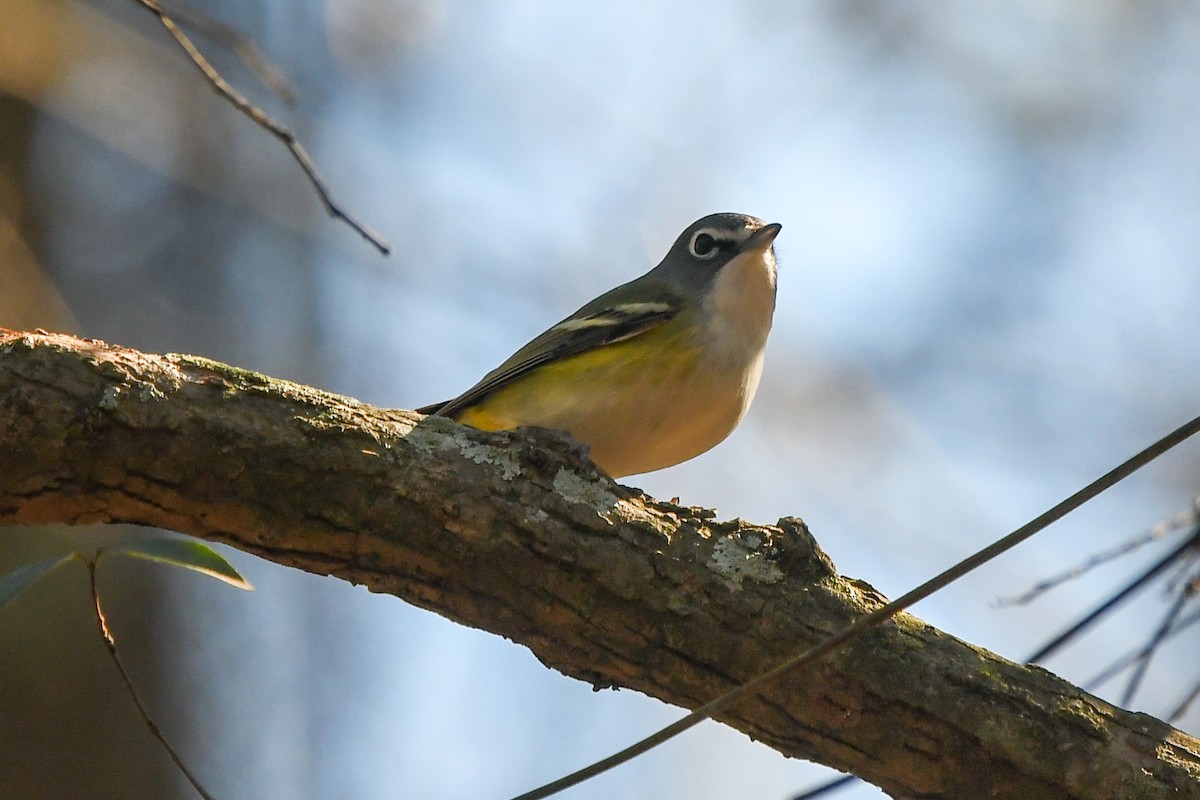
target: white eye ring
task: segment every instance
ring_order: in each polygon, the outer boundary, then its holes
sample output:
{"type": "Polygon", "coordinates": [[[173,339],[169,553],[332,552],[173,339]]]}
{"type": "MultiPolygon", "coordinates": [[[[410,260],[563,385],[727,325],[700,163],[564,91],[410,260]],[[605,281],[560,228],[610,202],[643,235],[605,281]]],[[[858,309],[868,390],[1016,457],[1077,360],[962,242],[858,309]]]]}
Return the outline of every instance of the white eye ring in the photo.
{"type": "Polygon", "coordinates": [[[716,235],[716,230],[705,228],[692,235],[688,246],[689,252],[693,257],[706,260],[714,257],[720,250],[719,241],[716,235]]]}

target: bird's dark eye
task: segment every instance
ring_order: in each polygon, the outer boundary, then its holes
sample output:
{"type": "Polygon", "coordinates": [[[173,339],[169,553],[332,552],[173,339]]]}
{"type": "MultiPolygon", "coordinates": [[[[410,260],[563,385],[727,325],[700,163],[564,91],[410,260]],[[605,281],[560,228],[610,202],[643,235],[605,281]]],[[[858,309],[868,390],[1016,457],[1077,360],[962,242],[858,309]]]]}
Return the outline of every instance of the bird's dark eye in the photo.
{"type": "Polygon", "coordinates": [[[689,246],[692,255],[697,258],[706,259],[713,257],[718,251],[718,242],[709,232],[701,231],[694,235],[689,246]]]}

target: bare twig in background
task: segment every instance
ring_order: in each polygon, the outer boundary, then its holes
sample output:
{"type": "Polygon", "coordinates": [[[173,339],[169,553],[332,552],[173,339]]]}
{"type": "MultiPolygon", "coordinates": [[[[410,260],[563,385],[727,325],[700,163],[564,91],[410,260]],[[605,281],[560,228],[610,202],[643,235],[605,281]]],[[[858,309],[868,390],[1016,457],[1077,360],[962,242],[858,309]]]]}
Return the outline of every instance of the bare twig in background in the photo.
{"type": "Polygon", "coordinates": [[[1163,620],[1142,649],[1137,653],[1135,669],[1122,695],[1120,703],[1124,706],[1129,705],[1139,687],[1151,660],[1165,640],[1171,628],[1178,619],[1186,603],[1191,598],[1189,592],[1181,592],[1169,609],[1163,620]]]}
{"type": "Polygon", "coordinates": [[[851,775],[846,775],[833,779],[805,791],[801,794],[793,797],[792,800],[815,800],[829,795],[852,784],[856,783],[860,780],[857,776],[851,775]]]}
{"type": "MultiPolygon", "coordinates": [[[[1170,567],[1176,567],[1175,574],[1167,581],[1166,592],[1175,596],[1164,618],[1144,645],[1111,664],[1085,685],[1091,688],[1106,682],[1132,665],[1134,670],[1120,700],[1121,706],[1128,706],[1140,687],[1151,660],[1167,640],[1189,628],[1200,619],[1200,613],[1182,617],[1186,605],[1200,594],[1200,576],[1192,572],[1200,555],[1200,525],[1196,525],[1188,537],[1178,546],[1144,571],[1122,589],[1110,597],[1031,656],[1029,662],[1040,661],[1063,646],[1170,567]]],[[[1199,683],[1171,712],[1169,719],[1173,721],[1181,717],[1200,692],[1199,683]]],[[[1167,523],[1161,523],[1150,532],[1167,531],[1176,522],[1196,515],[1194,509],[1167,523]]],[[[1124,552],[1134,549],[1124,545],[1124,552]]],[[[1097,556],[1087,563],[1096,561],[1097,556]]]]}
{"type": "Polygon", "coordinates": [[[160,7],[167,16],[201,33],[226,48],[235,55],[256,75],[266,88],[275,94],[287,105],[295,105],[297,93],[282,71],[263,54],[251,39],[232,27],[213,19],[177,6],[158,3],[160,7]]]}
{"type": "Polygon", "coordinates": [[[1050,655],[1089,627],[1107,612],[1127,599],[1151,580],[1172,565],[1185,553],[1196,545],[1199,534],[1195,532],[1188,539],[1146,570],[1117,593],[1106,600],[1065,631],[1040,648],[1027,659],[1027,663],[1035,663],[1050,655]]]}
{"type": "Polygon", "coordinates": [[[1190,706],[1200,695],[1200,681],[1198,681],[1184,698],[1170,714],[1169,719],[1172,722],[1182,717],[1188,710],[1190,706]]]}
{"type": "MultiPolygon", "coordinates": [[[[1089,691],[1093,691],[1132,665],[1138,659],[1138,653],[1132,652],[1126,654],[1109,665],[1087,682],[1081,685],[1089,691]]],[[[1168,641],[1200,621],[1200,612],[1195,612],[1181,619],[1177,619],[1168,629],[1163,641],[1168,641]]]]}
{"type": "Polygon", "coordinates": [[[1015,597],[999,600],[997,605],[1016,605],[1028,603],[1047,591],[1065,582],[1079,577],[1096,567],[1125,555],[1147,544],[1160,539],[1172,532],[1189,525],[1200,523],[1200,497],[1197,497],[1190,508],[1174,517],[1161,521],[1140,535],[1113,548],[1093,555],[1083,562],[1058,575],[1040,582],[1024,593],[1015,597]]]}
{"type": "Polygon", "coordinates": [[[246,116],[284,143],[305,173],[330,215],[345,222],[383,254],[390,253],[390,245],[378,234],[352,217],[335,203],[307,152],[292,132],[270,117],[246,98],[221,77],[191,41],[179,28],[157,0],[135,0],[160,20],[216,92],[225,98],[246,116]]]}

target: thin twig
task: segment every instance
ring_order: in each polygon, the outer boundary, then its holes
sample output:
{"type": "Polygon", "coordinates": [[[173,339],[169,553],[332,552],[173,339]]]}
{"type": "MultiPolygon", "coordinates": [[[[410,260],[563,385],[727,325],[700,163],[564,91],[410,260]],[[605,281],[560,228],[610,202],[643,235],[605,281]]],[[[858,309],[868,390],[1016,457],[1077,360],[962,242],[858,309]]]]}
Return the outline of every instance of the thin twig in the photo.
{"type": "Polygon", "coordinates": [[[1167,580],[1166,593],[1171,594],[1178,591],[1186,594],[1190,597],[1194,596],[1197,591],[1196,583],[1200,578],[1200,573],[1194,572],[1196,563],[1200,560],[1200,528],[1193,536],[1194,549],[1181,556],[1176,573],[1167,580]]]}
{"type": "Polygon", "coordinates": [[[164,13],[186,26],[200,32],[236,55],[259,79],[266,88],[274,93],[287,105],[295,105],[297,93],[282,71],[261,52],[253,40],[234,28],[211,18],[175,5],[168,5],[158,2],[164,13]]]}
{"type": "Polygon", "coordinates": [[[330,215],[343,221],[386,256],[390,251],[390,245],[378,234],[346,213],[334,201],[306,150],[298,140],[295,134],[270,117],[235,89],[217,72],[156,0],[135,0],[155,15],[189,57],[215,91],[251,120],[283,142],[302,169],[330,215]]]}
{"type": "MultiPolygon", "coordinates": [[[[1200,682],[1196,682],[1192,689],[1181,701],[1169,715],[1168,721],[1172,723],[1184,715],[1193,701],[1200,695],[1200,682]]],[[[1183,596],[1188,599],[1193,599],[1200,594],[1200,575],[1194,575],[1183,591],[1183,596]]],[[[1190,620],[1179,623],[1178,628],[1183,628],[1190,624],[1190,620]]],[[[1199,615],[1191,615],[1194,617],[1199,615]]]]}
{"type": "Polygon", "coordinates": [[[1088,613],[1084,617],[1040,648],[1026,660],[1028,664],[1040,661],[1077,636],[1112,608],[1120,603],[1142,588],[1151,580],[1174,563],[1179,556],[1195,545],[1196,533],[1154,564],[1114,595],[1088,613]]]}
{"type": "Polygon", "coordinates": [[[200,796],[206,800],[216,800],[201,785],[198,780],[187,767],[180,756],[168,742],[159,727],[149,715],[136,690],[117,653],[115,641],[103,612],[97,588],[96,573],[97,557],[91,559],[84,557],[89,573],[91,596],[99,631],[112,660],[126,687],[140,716],[152,735],[157,739],[167,752],[172,761],[200,796]]]}
{"type": "Polygon", "coordinates": [[[1171,627],[1177,620],[1185,605],[1190,598],[1188,592],[1181,592],[1158,627],[1136,657],[1136,667],[1122,695],[1120,702],[1121,707],[1128,707],[1137,691],[1153,658],[1166,638],[1171,627]]]}
{"type": "MultiPolygon", "coordinates": [[[[1138,652],[1130,652],[1113,662],[1089,680],[1080,685],[1088,691],[1094,691],[1134,663],[1138,656],[1138,652]]],[[[1187,616],[1177,620],[1171,627],[1166,636],[1167,641],[1194,625],[1200,622],[1200,612],[1195,612],[1187,616]]]]}
{"type": "Polygon", "coordinates": [[[1019,528],[951,567],[902,596],[858,618],[840,632],[719,697],[697,708],[679,720],[615,754],[515,798],[513,800],[542,800],[626,762],[682,733],[749,696],[754,695],[783,678],[831,654],[915,604],[1016,546],[1200,431],[1200,416],[1168,434],[1126,461],[1019,528]]]}
{"type": "Polygon", "coordinates": [[[1118,558],[1147,544],[1160,539],[1178,529],[1200,522],[1200,496],[1193,501],[1191,508],[1173,517],[1159,522],[1138,536],[1108,550],[1093,555],[1083,562],[1057,575],[1042,581],[1022,594],[1012,598],[1002,598],[995,604],[1001,606],[1026,604],[1048,591],[1065,582],[1079,577],[1096,567],[1118,558]]]}
{"type": "Polygon", "coordinates": [[[848,786],[860,780],[857,776],[851,775],[844,775],[837,778],[832,779],[805,791],[801,794],[793,797],[792,800],[816,800],[848,786]]]}
{"type": "Polygon", "coordinates": [[[1177,720],[1183,717],[1187,712],[1190,706],[1200,695],[1200,682],[1197,682],[1190,691],[1171,713],[1167,721],[1172,724],[1177,720]]]}

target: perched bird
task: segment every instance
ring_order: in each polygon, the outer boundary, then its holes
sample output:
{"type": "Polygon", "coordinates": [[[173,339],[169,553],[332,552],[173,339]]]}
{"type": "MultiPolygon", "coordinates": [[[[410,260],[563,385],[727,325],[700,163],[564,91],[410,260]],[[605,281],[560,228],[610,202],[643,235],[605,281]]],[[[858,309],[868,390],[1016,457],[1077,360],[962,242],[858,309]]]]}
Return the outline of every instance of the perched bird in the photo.
{"type": "Polygon", "coordinates": [[[743,418],[757,389],[776,298],[776,262],[772,245],[782,226],[737,213],[717,213],[698,220],[683,231],[660,264],[642,276],[605,293],[532,340],[467,391],[452,400],[418,409],[488,431],[534,426],[565,431],[588,447],[591,459],[613,478],[661,469],[700,455],[725,439],[743,418]]]}

